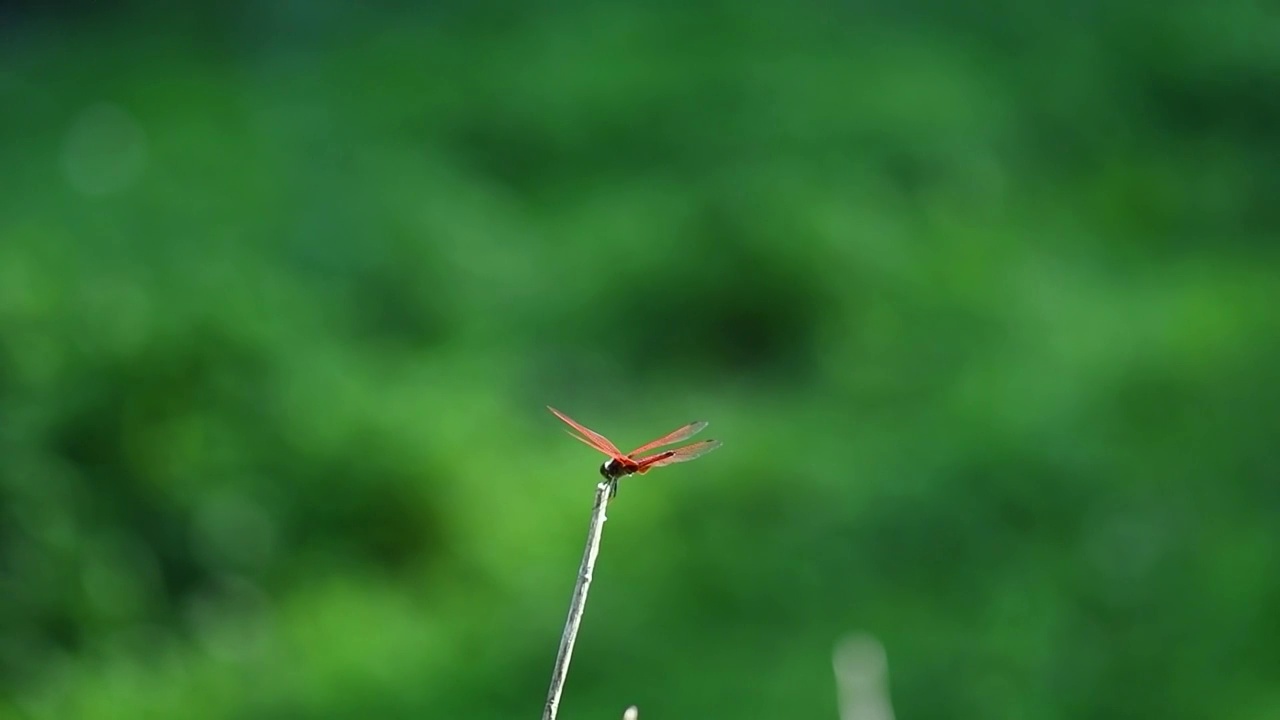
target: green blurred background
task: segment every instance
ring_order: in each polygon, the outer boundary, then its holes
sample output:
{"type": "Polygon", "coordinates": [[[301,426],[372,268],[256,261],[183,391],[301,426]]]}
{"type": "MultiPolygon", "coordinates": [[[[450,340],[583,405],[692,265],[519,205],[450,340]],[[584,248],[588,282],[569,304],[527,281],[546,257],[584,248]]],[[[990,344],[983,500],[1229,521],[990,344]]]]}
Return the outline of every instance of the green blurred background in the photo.
{"type": "MultiPolygon", "coordinates": [[[[725,447],[701,460],[624,482],[609,524],[561,709],[561,719],[618,718],[633,703],[643,719],[840,718],[833,650],[852,636],[867,676],[882,651],[897,718],[1280,718],[1280,390],[1280,17],[1262,2],[744,2],[348,3],[0,3],[0,717],[78,719],[530,718],[541,712],[603,458],[565,436],[549,403],[629,448],[697,417],[725,447]]],[[[846,720],[884,718],[852,670],[846,720]]]]}

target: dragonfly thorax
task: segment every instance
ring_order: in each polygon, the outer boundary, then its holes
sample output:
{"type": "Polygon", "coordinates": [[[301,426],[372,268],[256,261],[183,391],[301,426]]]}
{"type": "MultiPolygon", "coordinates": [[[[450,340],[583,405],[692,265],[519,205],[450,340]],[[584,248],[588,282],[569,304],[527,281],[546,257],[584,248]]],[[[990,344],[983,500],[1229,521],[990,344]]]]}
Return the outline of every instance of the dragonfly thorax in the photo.
{"type": "Polygon", "coordinates": [[[631,473],[632,469],[620,463],[617,459],[612,458],[602,464],[600,471],[601,475],[608,480],[615,480],[623,476],[631,473]]]}

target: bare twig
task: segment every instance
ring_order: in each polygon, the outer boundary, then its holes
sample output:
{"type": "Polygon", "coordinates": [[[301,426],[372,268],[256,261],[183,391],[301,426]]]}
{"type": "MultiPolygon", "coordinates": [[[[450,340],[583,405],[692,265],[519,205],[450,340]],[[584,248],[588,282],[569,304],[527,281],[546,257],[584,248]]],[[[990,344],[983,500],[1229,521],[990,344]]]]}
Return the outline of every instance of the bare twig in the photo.
{"type": "Polygon", "coordinates": [[[596,560],[608,502],[614,491],[614,482],[605,481],[600,483],[597,487],[585,550],[578,578],[573,593],[570,607],[553,672],[548,696],[544,709],[543,720],[555,720],[576,637],[585,607],[586,599],[596,560]]]}
{"type": "Polygon", "coordinates": [[[833,651],[833,663],[839,696],[840,720],[893,720],[894,714],[889,694],[887,675],[887,659],[884,647],[877,639],[869,635],[859,634],[844,637],[833,651]]]}
{"type": "Polygon", "coordinates": [[[638,707],[633,705],[628,708],[624,713],[624,720],[638,720],[638,707]]]}

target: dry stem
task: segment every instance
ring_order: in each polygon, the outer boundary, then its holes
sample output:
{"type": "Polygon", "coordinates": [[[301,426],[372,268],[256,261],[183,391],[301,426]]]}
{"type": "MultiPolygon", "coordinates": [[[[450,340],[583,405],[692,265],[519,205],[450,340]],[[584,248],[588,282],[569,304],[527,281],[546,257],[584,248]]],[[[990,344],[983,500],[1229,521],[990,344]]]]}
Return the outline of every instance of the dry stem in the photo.
{"type": "Polygon", "coordinates": [[[887,659],[884,647],[876,638],[865,634],[848,635],[840,641],[833,653],[833,662],[836,678],[841,720],[894,720],[894,713],[890,699],[887,675],[887,659]]]}
{"type": "Polygon", "coordinates": [[[574,644],[584,610],[588,591],[598,553],[603,525],[606,519],[606,508],[614,488],[614,483],[605,481],[598,484],[588,533],[587,542],[578,578],[573,593],[570,607],[553,672],[548,696],[544,709],[543,720],[555,720],[563,687],[565,682],[574,644]]]}

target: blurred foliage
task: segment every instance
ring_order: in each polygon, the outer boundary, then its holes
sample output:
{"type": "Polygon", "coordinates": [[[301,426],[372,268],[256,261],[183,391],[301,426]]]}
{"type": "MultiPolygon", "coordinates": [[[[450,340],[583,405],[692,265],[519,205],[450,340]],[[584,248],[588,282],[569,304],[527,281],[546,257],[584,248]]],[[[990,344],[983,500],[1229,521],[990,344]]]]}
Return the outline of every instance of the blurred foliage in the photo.
{"type": "Polygon", "coordinates": [[[831,650],[850,632],[883,642],[898,717],[1273,719],[1280,710],[1280,481],[1275,463],[1279,370],[1280,22],[1261,3],[779,3],[629,4],[579,3],[279,4],[4,5],[0,35],[0,716],[42,718],[517,718],[540,711],[580,554],[599,458],[565,438],[547,403],[633,446],[696,416],[726,447],[706,459],[624,483],[612,513],[560,717],[613,718],[634,702],[644,718],[837,718],[831,650]]]}

